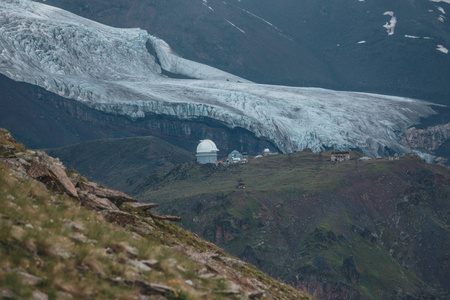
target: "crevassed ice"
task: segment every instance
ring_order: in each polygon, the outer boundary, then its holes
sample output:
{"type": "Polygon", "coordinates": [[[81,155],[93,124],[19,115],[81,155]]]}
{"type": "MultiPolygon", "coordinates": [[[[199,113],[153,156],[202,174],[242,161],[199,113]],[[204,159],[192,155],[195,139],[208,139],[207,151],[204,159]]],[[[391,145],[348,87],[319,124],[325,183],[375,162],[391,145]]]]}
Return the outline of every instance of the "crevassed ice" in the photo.
{"type": "Polygon", "coordinates": [[[401,154],[408,151],[399,142],[402,131],[409,126],[434,113],[429,103],[405,98],[353,92],[341,92],[316,88],[302,88],[256,84],[214,68],[183,59],[173,53],[165,42],[139,29],[121,29],[109,27],[83,18],[62,10],[27,0],[2,0],[0,4],[0,72],[13,79],[36,84],[62,96],[80,101],[91,107],[105,112],[129,116],[133,119],[144,118],[148,112],[190,120],[203,117],[216,119],[231,127],[242,127],[272,142],[282,151],[289,152],[310,148],[316,152],[330,146],[337,149],[358,148],[368,155],[380,155],[386,146],[401,154]],[[161,75],[161,67],[146,49],[147,41],[153,46],[164,69],[198,79],[194,80],[171,79],[161,75]]]}

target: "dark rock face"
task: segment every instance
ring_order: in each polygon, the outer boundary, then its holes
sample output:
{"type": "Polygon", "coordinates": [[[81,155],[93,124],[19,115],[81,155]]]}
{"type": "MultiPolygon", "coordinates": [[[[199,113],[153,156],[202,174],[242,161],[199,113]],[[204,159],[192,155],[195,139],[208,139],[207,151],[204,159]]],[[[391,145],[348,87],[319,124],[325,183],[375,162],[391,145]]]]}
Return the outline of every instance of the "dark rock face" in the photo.
{"type": "Polygon", "coordinates": [[[214,225],[215,229],[213,241],[217,244],[225,244],[229,242],[234,239],[234,234],[236,230],[231,226],[231,222],[227,220],[223,220],[227,217],[224,215],[218,215],[214,220],[214,225]]]}
{"type": "Polygon", "coordinates": [[[253,248],[251,246],[247,245],[244,250],[239,257],[243,260],[256,266],[259,266],[261,262],[261,260],[257,255],[253,248]]]}
{"type": "Polygon", "coordinates": [[[360,275],[356,268],[356,264],[355,260],[353,256],[349,256],[351,257],[346,258],[343,263],[342,266],[342,271],[346,278],[351,282],[356,285],[359,285],[360,283],[359,279],[360,275]]]}
{"type": "Polygon", "coordinates": [[[307,292],[313,296],[319,299],[324,299],[329,300],[333,299],[354,300],[364,299],[359,292],[350,286],[344,283],[335,283],[323,282],[316,280],[309,281],[298,281],[297,286],[301,289],[307,292]]]}
{"type": "Polygon", "coordinates": [[[8,129],[28,147],[39,148],[49,148],[72,144],[82,141],[110,137],[155,136],[190,151],[194,152],[199,140],[208,138],[213,140],[221,151],[219,155],[225,155],[235,149],[242,152],[257,153],[268,147],[272,149],[277,149],[271,143],[257,137],[252,133],[241,128],[232,129],[212,119],[201,119],[186,121],[158,115],[153,115],[134,121],[125,117],[103,113],[88,107],[74,100],[66,99],[29,84],[16,82],[0,74],[0,94],[2,101],[2,108],[0,112],[0,125],[8,129]]]}

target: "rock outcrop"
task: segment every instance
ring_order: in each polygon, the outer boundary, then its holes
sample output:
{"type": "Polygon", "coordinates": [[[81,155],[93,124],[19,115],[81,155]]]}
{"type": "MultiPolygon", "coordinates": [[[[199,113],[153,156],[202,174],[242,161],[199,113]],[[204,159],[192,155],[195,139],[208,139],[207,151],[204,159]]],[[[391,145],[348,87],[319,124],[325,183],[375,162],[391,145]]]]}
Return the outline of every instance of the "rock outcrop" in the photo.
{"type": "Polygon", "coordinates": [[[357,285],[361,284],[359,279],[360,275],[356,268],[356,264],[355,260],[353,256],[350,256],[343,261],[342,268],[342,273],[344,274],[348,281],[352,282],[353,284],[357,285]]]}
{"type": "Polygon", "coordinates": [[[106,198],[108,199],[115,204],[115,205],[120,206],[125,202],[136,202],[138,201],[122,192],[102,187],[95,183],[91,182],[79,182],[78,186],[79,186],[80,190],[89,192],[89,193],[101,198],[106,198]]]}
{"type": "Polygon", "coordinates": [[[445,124],[431,127],[424,129],[419,129],[412,127],[406,130],[404,138],[402,140],[403,144],[413,149],[431,153],[443,144],[446,140],[450,138],[450,123],[445,124]]]}
{"type": "Polygon", "coordinates": [[[80,204],[100,212],[106,219],[124,226],[128,225],[145,227],[147,231],[152,229],[151,225],[145,225],[149,223],[154,223],[153,218],[171,221],[181,221],[180,217],[165,215],[161,215],[150,211],[151,209],[160,206],[155,203],[140,203],[135,199],[128,195],[120,191],[110,189],[101,186],[94,182],[90,182],[75,171],[66,169],[64,165],[59,159],[51,157],[42,151],[33,151],[27,150],[15,140],[11,133],[4,129],[0,129],[0,146],[2,151],[0,157],[0,161],[11,167],[11,171],[18,177],[24,179],[33,178],[44,184],[46,187],[59,194],[66,194],[80,201],[80,204]]]}
{"type": "Polygon", "coordinates": [[[66,193],[71,196],[78,198],[78,194],[76,189],[74,185],[67,175],[64,165],[60,161],[49,156],[44,152],[40,151],[36,151],[34,157],[31,162],[30,168],[28,169],[27,174],[31,177],[37,179],[50,187],[60,193],[66,193]]]}
{"type": "Polygon", "coordinates": [[[450,157],[448,149],[450,142],[450,123],[429,127],[425,129],[418,129],[414,127],[410,128],[405,131],[404,136],[402,140],[403,145],[417,151],[434,154],[434,155],[438,156],[434,161],[442,165],[448,165],[450,157]],[[447,145],[446,149],[441,149],[445,144],[447,145]]]}

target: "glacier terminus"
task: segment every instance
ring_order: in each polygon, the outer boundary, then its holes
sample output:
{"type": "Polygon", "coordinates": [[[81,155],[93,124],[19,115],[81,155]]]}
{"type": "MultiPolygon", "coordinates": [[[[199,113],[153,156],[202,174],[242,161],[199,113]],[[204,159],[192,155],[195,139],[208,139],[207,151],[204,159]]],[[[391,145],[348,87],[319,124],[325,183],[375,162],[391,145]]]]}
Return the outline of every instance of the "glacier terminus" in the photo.
{"type": "Polygon", "coordinates": [[[215,68],[182,58],[175,53],[165,41],[140,29],[122,29],[110,27],[78,16],[63,10],[28,0],[1,0],[0,5],[0,72],[12,79],[37,85],[61,96],[79,101],[88,106],[107,113],[127,116],[134,120],[145,118],[150,114],[166,115],[187,120],[194,120],[207,117],[216,120],[231,128],[241,127],[271,142],[283,152],[289,153],[307,148],[318,151],[328,148],[343,149],[356,148],[371,156],[384,155],[389,152],[406,153],[412,151],[401,144],[402,133],[410,126],[435,113],[432,103],[408,98],[356,92],[347,92],[308,87],[293,87],[257,84],[215,68]],[[162,70],[181,75],[186,79],[175,79],[164,75],[162,70]],[[148,47],[152,47],[154,51],[149,52],[148,47]]]}

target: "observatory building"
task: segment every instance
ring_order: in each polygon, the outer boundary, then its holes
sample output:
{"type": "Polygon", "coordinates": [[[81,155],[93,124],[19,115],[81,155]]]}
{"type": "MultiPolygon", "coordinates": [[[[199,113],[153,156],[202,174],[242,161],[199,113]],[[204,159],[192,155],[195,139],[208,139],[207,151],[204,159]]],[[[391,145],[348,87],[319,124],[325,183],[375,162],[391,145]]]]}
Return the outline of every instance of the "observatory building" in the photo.
{"type": "Polygon", "coordinates": [[[198,163],[203,164],[211,163],[215,164],[217,160],[217,152],[219,151],[216,146],[214,142],[208,139],[204,139],[206,140],[201,140],[198,146],[197,147],[197,155],[196,153],[197,161],[198,163]]]}

